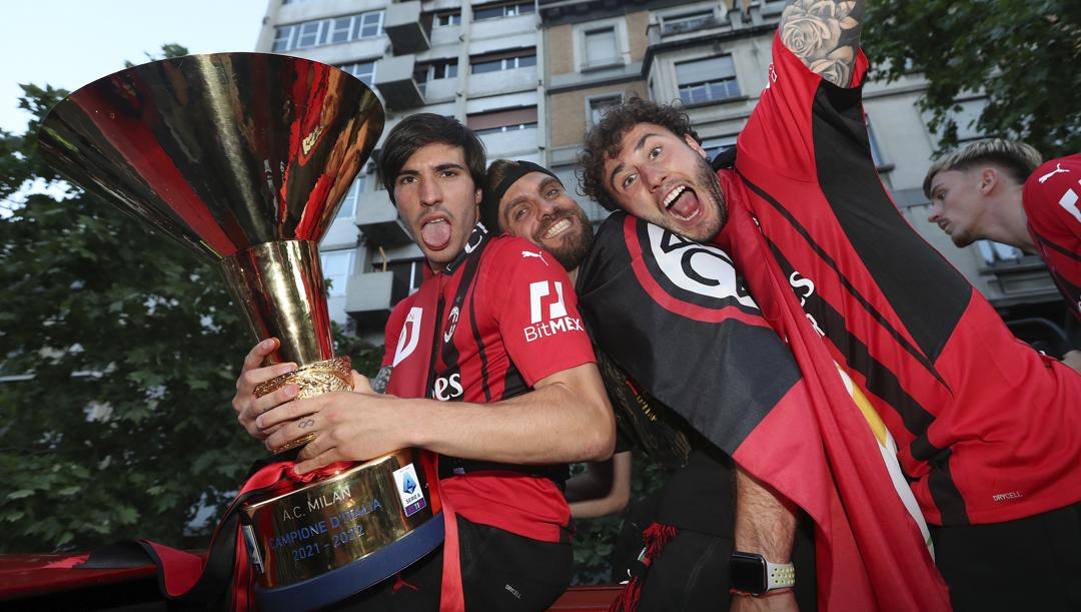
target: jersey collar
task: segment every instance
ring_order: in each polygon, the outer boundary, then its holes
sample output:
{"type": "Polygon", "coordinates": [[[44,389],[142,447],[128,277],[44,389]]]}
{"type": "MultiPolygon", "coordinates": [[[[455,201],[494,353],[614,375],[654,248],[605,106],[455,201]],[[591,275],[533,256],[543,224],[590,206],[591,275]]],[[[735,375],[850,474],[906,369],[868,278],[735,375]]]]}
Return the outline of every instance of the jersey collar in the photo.
{"type": "Polygon", "coordinates": [[[483,223],[478,222],[473,229],[466,244],[461,253],[441,269],[441,273],[449,275],[454,273],[457,268],[472,255],[480,250],[482,246],[489,237],[489,233],[483,223]]]}

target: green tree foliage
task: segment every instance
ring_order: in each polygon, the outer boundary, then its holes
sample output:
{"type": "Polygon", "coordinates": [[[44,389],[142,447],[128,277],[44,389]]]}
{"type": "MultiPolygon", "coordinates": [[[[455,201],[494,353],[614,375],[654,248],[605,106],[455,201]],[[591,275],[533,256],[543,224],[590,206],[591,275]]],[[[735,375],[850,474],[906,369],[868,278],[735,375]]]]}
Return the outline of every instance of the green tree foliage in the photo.
{"type": "Polygon", "coordinates": [[[966,92],[985,93],[988,102],[974,126],[980,133],[1025,140],[1050,157],[1081,151],[1081,52],[1081,3],[1076,0],[997,0],[993,2],[959,2],[952,0],[869,0],[863,36],[865,50],[878,68],[875,77],[895,80],[909,73],[922,73],[929,85],[920,105],[930,114],[930,127],[944,136],[939,146],[946,150],[956,145],[958,126],[952,115],[960,109],[955,100],[966,92]]]}
{"type": "MultiPolygon", "coordinates": [[[[0,552],[83,549],[118,539],[143,536],[174,545],[197,546],[205,542],[214,521],[194,526],[193,519],[227,503],[242,482],[250,463],[267,453],[238,426],[230,403],[241,360],[253,342],[216,269],[169,240],[74,187],[57,196],[65,183],[37,154],[35,136],[40,117],[66,93],[49,87],[24,86],[22,105],[36,116],[23,136],[0,132],[0,242],[0,374],[8,378],[0,386],[0,518],[4,532],[0,552]],[[53,186],[48,192],[25,195],[26,185],[53,186]]],[[[351,340],[342,349],[370,372],[376,351],[351,340]]],[[[185,49],[166,45],[166,56],[184,55],[185,49]]]]}

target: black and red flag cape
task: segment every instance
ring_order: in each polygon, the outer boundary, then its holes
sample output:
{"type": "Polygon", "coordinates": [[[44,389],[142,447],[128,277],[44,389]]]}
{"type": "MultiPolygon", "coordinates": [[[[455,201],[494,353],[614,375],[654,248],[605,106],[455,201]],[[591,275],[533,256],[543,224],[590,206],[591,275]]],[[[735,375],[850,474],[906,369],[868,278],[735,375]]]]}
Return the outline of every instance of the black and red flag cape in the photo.
{"type": "Polygon", "coordinates": [[[800,336],[786,333],[782,340],[775,329],[796,329],[797,321],[767,321],[747,289],[730,256],[718,248],[699,244],[618,211],[603,222],[589,256],[579,269],[577,284],[580,308],[595,343],[644,388],[737,462],[744,470],[802,508],[815,522],[818,603],[822,610],[949,610],[948,594],[918,527],[895,492],[872,432],[843,384],[827,354],[814,352],[800,336]]]}

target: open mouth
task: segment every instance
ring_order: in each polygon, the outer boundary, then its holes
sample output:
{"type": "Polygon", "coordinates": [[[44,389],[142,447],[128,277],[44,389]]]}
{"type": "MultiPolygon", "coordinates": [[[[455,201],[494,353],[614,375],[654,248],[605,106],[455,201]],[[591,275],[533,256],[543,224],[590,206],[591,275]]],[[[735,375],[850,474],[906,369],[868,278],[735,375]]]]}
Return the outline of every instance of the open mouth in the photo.
{"type": "Polygon", "coordinates": [[[550,239],[555,237],[570,229],[572,225],[572,221],[568,218],[563,218],[553,223],[552,223],[542,236],[543,239],[550,239]]]}
{"type": "Polygon", "coordinates": [[[420,237],[423,245],[432,250],[440,250],[444,248],[449,244],[451,237],[451,224],[447,218],[439,216],[424,221],[421,226],[420,233],[420,237]]]}
{"type": "Polygon", "coordinates": [[[663,200],[663,205],[665,210],[681,221],[689,221],[694,219],[702,213],[702,205],[694,190],[685,185],[679,185],[670,190],[663,200]]]}

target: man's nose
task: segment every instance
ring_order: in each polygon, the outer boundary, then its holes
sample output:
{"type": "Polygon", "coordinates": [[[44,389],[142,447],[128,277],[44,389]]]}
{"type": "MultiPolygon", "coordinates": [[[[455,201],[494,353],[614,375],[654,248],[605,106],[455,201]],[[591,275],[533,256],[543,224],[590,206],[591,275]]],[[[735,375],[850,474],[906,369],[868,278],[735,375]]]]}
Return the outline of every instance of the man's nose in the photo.
{"type": "Polygon", "coordinates": [[[640,170],[640,174],[648,189],[653,191],[663,185],[667,178],[667,171],[663,168],[658,167],[652,164],[646,164],[640,170]]]}
{"type": "Polygon", "coordinates": [[[542,199],[538,204],[538,213],[542,220],[556,215],[559,213],[559,208],[556,202],[544,200],[542,199]]]}
{"type": "Polygon", "coordinates": [[[419,199],[421,204],[427,206],[435,205],[441,202],[441,190],[436,181],[421,179],[419,182],[418,191],[419,199]]]}

